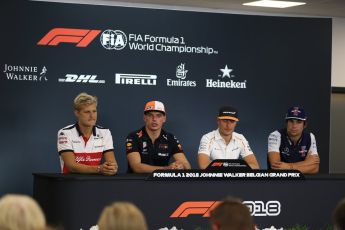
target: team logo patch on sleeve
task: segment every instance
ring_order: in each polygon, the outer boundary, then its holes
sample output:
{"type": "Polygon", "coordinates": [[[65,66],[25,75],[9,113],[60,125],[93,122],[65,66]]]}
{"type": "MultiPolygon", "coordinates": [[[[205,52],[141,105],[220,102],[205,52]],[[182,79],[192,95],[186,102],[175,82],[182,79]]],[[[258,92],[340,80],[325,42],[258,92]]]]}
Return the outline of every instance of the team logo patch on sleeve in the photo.
{"type": "Polygon", "coordinates": [[[66,144],[67,142],[67,138],[62,131],[59,135],[58,140],[59,144],[66,144]]]}
{"type": "Polygon", "coordinates": [[[248,143],[247,146],[248,150],[252,152],[251,148],[250,147],[248,143]]]}
{"type": "Polygon", "coordinates": [[[126,140],[126,149],[127,151],[132,149],[133,147],[133,142],[132,144],[133,140],[134,139],[128,138],[126,140]]]}

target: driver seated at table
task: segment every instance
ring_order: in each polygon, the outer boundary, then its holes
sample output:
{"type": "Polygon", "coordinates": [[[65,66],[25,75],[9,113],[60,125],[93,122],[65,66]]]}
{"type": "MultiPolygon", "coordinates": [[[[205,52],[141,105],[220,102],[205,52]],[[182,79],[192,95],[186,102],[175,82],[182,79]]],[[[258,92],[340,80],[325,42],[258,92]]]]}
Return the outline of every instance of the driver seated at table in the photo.
{"type": "Polygon", "coordinates": [[[126,152],[129,165],[128,168],[128,172],[143,173],[150,173],[157,169],[190,169],[191,167],[184,153],[182,146],[177,138],[172,134],[162,129],[163,124],[166,122],[166,111],[163,103],[159,101],[151,101],[145,104],[143,120],[146,125],[140,129],[130,133],[127,137],[126,142],[126,152]],[[172,163],[170,162],[171,158],[175,159],[172,163]]]}
{"type": "Polygon", "coordinates": [[[255,155],[251,149],[248,142],[244,136],[236,132],[235,131],[236,126],[239,121],[238,110],[231,106],[224,106],[219,109],[219,112],[217,118],[218,129],[210,132],[202,136],[199,147],[198,154],[198,163],[200,169],[204,169],[210,164],[212,160],[221,159],[242,159],[253,169],[259,169],[259,165],[255,156],[255,155]]]}
{"type": "Polygon", "coordinates": [[[64,127],[58,131],[58,139],[57,143],[58,151],[60,156],[61,170],[64,173],[88,173],[108,175],[112,175],[116,174],[118,167],[115,157],[112,136],[110,130],[96,125],[97,117],[97,97],[84,93],[80,93],[74,100],[74,112],[77,119],[77,123],[64,127]],[[101,162],[103,158],[104,163],[101,162]]]}

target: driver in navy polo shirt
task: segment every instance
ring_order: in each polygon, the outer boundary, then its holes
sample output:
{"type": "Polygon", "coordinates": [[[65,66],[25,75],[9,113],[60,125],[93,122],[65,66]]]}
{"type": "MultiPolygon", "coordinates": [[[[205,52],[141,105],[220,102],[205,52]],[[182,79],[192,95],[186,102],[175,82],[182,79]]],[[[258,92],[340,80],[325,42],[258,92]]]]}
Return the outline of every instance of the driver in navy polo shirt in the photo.
{"type": "Polygon", "coordinates": [[[159,101],[151,101],[146,104],[144,110],[144,120],[145,126],[140,129],[133,132],[128,135],[126,141],[126,150],[128,162],[129,163],[128,172],[141,173],[149,173],[157,169],[190,169],[191,167],[184,153],[182,146],[174,135],[163,130],[162,127],[166,120],[166,111],[163,103],[159,101]]]}
{"type": "Polygon", "coordinates": [[[307,123],[307,117],[303,108],[295,106],[288,109],[285,119],[286,121],[286,127],[271,133],[268,138],[268,168],[277,169],[296,169],[303,173],[307,173],[311,174],[318,173],[320,160],[318,155],[316,141],[315,137],[312,133],[305,130],[307,123]]]}

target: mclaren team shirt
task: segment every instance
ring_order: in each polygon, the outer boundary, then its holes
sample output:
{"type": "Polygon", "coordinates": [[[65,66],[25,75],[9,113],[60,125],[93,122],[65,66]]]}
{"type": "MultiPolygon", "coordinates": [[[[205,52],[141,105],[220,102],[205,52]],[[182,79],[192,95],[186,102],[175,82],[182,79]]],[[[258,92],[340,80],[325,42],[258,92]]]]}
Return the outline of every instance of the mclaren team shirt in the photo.
{"type": "Polygon", "coordinates": [[[201,154],[205,154],[209,156],[211,160],[220,159],[242,159],[249,155],[253,154],[253,153],[245,137],[241,134],[234,132],[232,134],[232,138],[227,146],[225,141],[220,134],[218,129],[206,134],[202,138],[200,142],[198,153],[201,154]]]}
{"type": "Polygon", "coordinates": [[[63,173],[68,173],[68,170],[62,159],[61,154],[64,152],[74,152],[76,162],[81,164],[93,166],[100,165],[102,159],[103,153],[114,150],[112,136],[110,130],[97,126],[93,126],[92,134],[88,140],[84,138],[79,128],[78,124],[73,124],[75,125],[70,125],[58,131],[58,142],[57,144],[60,157],[60,161],[61,169],[63,173]]]}

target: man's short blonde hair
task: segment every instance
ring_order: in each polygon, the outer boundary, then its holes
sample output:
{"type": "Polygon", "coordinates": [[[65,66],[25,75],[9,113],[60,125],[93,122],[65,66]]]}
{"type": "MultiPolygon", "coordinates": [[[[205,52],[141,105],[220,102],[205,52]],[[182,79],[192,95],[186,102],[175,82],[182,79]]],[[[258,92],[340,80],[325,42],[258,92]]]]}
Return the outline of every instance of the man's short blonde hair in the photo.
{"type": "Polygon", "coordinates": [[[98,223],[99,230],[148,230],[145,218],[143,214],[134,204],[127,202],[115,202],[109,206],[105,207],[102,212],[100,217],[98,223]]]}
{"type": "Polygon", "coordinates": [[[0,200],[0,229],[11,230],[31,230],[44,229],[46,226],[46,222],[45,217],[42,210],[38,204],[34,199],[30,197],[25,195],[20,195],[10,194],[3,196],[0,200]]]}
{"type": "Polygon", "coordinates": [[[96,104],[96,107],[98,102],[98,101],[96,96],[93,96],[88,94],[84,92],[83,92],[76,96],[76,98],[74,100],[74,109],[76,110],[80,110],[81,108],[82,107],[86,105],[96,104]]]}

